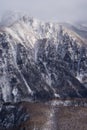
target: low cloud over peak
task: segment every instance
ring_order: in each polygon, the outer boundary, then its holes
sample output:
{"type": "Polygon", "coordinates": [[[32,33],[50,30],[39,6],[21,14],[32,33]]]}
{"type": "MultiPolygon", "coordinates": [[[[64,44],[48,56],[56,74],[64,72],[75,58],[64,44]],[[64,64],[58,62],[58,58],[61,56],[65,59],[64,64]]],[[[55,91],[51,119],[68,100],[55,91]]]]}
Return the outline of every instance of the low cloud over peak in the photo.
{"type": "Polygon", "coordinates": [[[25,12],[29,14],[29,15],[37,18],[42,20],[49,21],[69,21],[67,20],[74,21],[86,21],[87,19],[87,14],[86,16],[87,8],[87,0],[43,0],[45,1],[41,0],[14,0],[16,1],[9,0],[5,1],[7,0],[0,0],[0,4],[2,8],[0,8],[0,16],[7,10],[15,10],[25,12]]]}

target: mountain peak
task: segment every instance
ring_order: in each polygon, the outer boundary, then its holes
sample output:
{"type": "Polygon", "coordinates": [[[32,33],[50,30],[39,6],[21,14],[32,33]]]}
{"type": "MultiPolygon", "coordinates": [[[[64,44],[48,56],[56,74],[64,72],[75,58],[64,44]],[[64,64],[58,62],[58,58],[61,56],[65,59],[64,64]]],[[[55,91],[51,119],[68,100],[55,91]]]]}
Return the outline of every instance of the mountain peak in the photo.
{"type": "Polygon", "coordinates": [[[2,19],[3,22],[3,26],[1,26],[0,35],[0,70],[0,76],[1,74],[0,80],[1,100],[2,98],[5,102],[8,101],[18,101],[23,99],[24,98],[28,98],[33,100],[40,99],[47,99],[57,97],[54,95],[59,95],[60,98],[77,97],[87,97],[87,90],[84,85],[86,74],[87,74],[86,70],[87,62],[86,60],[87,56],[86,51],[87,53],[87,45],[84,44],[84,42],[83,38],[70,28],[67,27],[63,24],[54,23],[46,22],[42,22],[33,18],[31,18],[25,15],[17,14],[14,15],[13,13],[7,13],[9,14],[6,18],[2,19]],[[5,20],[7,25],[5,25],[5,20]]]}

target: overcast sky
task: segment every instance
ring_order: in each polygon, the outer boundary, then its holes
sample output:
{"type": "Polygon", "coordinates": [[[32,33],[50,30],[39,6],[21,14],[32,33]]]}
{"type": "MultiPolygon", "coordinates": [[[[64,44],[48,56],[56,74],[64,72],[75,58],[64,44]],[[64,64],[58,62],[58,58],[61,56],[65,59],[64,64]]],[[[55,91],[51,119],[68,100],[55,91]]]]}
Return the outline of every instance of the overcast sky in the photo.
{"type": "Polygon", "coordinates": [[[86,21],[87,19],[87,0],[0,0],[0,16],[5,13],[5,11],[11,10],[16,11],[21,11],[29,14],[29,16],[32,16],[39,19],[47,21],[62,21],[60,22],[65,21],[86,21]]]}

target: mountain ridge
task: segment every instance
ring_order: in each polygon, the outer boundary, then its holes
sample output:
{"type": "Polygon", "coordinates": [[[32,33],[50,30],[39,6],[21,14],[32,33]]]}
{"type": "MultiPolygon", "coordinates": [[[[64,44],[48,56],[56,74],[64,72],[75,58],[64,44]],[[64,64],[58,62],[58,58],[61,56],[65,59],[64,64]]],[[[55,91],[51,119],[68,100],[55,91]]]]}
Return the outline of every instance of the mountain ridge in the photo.
{"type": "Polygon", "coordinates": [[[79,97],[79,98],[83,97],[87,97],[87,90],[85,86],[84,85],[83,81],[79,80],[78,80],[81,74],[82,78],[86,77],[87,72],[86,71],[87,60],[87,55],[86,51],[87,47],[84,41],[83,42],[83,38],[71,30],[67,29],[65,29],[64,25],[48,23],[44,23],[37,20],[31,19],[29,16],[28,18],[23,16],[22,18],[21,18],[10,26],[3,26],[0,32],[0,84],[0,88],[1,92],[0,95],[0,99],[4,101],[5,102],[9,102],[13,101],[16,102],[24,99],[29,98],[29,100],[45,100],[55,98],[60,98],[79,97]]]}

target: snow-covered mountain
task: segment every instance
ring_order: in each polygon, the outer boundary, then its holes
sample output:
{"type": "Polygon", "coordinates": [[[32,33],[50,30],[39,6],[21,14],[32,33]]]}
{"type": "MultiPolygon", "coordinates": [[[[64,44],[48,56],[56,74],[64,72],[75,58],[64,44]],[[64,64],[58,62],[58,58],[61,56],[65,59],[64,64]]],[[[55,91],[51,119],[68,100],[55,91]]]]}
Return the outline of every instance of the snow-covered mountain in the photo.
{"type": "Polygon", "coordinates": [[[15,19],[13,14],[12,17],[9,22],[9,17],[5,19],[3,19],[0,25],[0,100],[6,102],[24,100],[28,98],[29,99],[35,100],[39,99],[40,100],[44,100],[57,97],[58,98],[81,97],[87,97],[87,90],[85,85],[83,84],[87,82],[87,46],[85,42],[85,39],[78,34],[70,28],[66,27],[65,24],[52,23],[48,22],[43,22],[27,16],[23,15],[15,19]]]}

